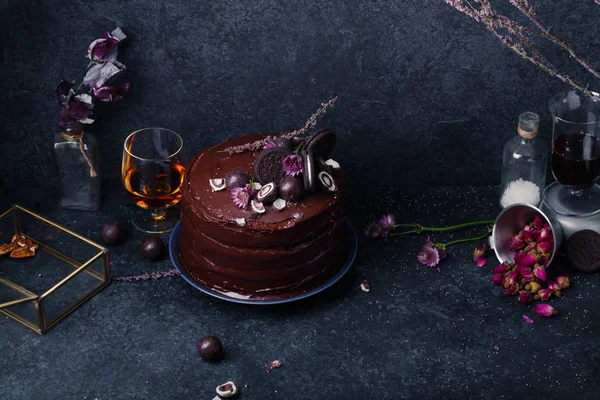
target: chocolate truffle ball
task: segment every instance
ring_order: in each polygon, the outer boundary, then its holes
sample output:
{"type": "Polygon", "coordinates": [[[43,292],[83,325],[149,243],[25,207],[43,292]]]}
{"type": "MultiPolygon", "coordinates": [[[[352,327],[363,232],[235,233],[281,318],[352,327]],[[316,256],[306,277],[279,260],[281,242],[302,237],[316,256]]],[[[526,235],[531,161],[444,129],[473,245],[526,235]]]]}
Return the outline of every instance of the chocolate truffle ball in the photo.
{"type": "Polygon", "coordinates": [[[575,233],[569,238],[566,244],[567,257],[572,267],[580,271],[587,272],[593,272],[600,271],[600,234],[591,230],[583,230],[575,233]]]}
{"type": "Polygon", "coordinates": [[[243,187],[250,182],[250,176],[246,172],[238,170],[234,170],[226,174],[225,179],[225,183],[228,189],[232,189],[238,187],[243,187]]]}
{"type": "Polygon", "coordinates": [[[123,243],[126,237],[126,231],[123,225],[119,222],[113,221],[105,223],[101,230],[100,235],[102,239],[106,244],[111,245],[117,245],[123,243]]]}
{"type": "Polygon", "coordinates": [[[285,176],[285,177],[281,179],[279,186],[279,194],[281,198],[287,201],[294,202],[301,200],[304,195],[304,184],[301,179],[289,176],[285,176]]]}
{"type": "Polygon", "coordinates": [[[278,147],[291,151],[292,149],[292,142],[288,139],[282,137],[278,137],[273,140],[273,142],[277,148],[278,147]]]}
{"type": "Polygon", "coordinates": [[[165,251],[165,247],[163,241],[159,238],[154,236],[152,237],[148,237],[143,240],[141,244],[141,252],[143,257],[151,261],[156,261],[161,259],[164,255],[165,251]]]}
{"type": "Polygon", "coordinates": [[[214,336],[205,336],[198,341],[198,351],[201,358],[208,361],[217,361],[221,359],[223,355],[223,346],[221,341],[218,337],[214,336]]]}

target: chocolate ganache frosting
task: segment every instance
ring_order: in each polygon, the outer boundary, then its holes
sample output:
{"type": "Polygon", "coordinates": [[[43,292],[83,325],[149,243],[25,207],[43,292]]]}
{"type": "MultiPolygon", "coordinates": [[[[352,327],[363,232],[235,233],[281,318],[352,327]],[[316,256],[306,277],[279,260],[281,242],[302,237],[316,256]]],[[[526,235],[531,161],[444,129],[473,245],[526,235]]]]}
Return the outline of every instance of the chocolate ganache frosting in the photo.
{"type": "Polygon", "coordinates": [[[255,161],[261,151],[230,154],[225,149],[264,139],[268,135],[245,135],[202,150],[193,157],[188,166],[182,190],[179,256],[182,267],[191,278],[205,286],[233,297],[252,299],[279,299],[297,295],[315,288],[330,278],[341,268],[346,256],[342,205],[343,181],[340,169],[328,170],[338,189],[334,192],[325,190],[309,194],[296,202],[287,202],[284,208],[280,210],[268,204],[264,213],[257,213],[249,206],[243,210],[233,202],[229,189],[214,191],[209,183],[210,179],[223,178],[229,171],[243,171],[254,177],[255,161]]]}

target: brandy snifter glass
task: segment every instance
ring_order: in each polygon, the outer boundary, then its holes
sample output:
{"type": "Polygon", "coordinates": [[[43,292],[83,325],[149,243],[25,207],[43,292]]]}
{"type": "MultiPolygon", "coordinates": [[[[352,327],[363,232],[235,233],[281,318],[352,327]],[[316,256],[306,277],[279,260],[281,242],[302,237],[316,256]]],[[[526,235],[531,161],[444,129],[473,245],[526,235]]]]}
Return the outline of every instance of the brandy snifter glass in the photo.
{"type": "Polygon", "coordinates": [[[178,221],[178,210],[171,208],[180,202],[181,196],[181,191],[187,159],[183,150],[183,139],[176,133],[168,129],[160,128],[145,128],[132,133],[125,139],[122,163],[122,180],[126,195],[140,208],[133,212],[132,221],[135,227],[147,233],[163,233],[171,231],[178,221]]]}

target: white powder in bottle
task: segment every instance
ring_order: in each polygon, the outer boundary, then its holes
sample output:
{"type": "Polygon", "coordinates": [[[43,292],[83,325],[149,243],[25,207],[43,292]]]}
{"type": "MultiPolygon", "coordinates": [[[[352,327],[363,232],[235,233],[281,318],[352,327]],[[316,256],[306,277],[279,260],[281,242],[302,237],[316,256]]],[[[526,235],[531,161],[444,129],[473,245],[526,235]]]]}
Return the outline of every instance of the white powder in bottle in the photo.
{"type": "Polygon", "coordinates": [[[504,208],[516,203],[523,203],[538,206],[541,200],[540,195],[540,188],[534,183],[530,181],[524,181],[521,177],[517,180],[513,181],[508,184],[501,198],[501,206],[504,208]]]}

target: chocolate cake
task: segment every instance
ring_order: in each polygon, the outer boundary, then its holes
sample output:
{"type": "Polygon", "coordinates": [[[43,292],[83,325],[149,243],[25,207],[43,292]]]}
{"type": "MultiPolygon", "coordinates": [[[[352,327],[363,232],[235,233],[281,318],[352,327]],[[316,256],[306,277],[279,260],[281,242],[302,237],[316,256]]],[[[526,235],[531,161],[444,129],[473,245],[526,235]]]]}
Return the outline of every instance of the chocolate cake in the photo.
{"type": "Polygon", "coordinates": [[[202,150],[193,157],[188,165],[182,190],[179,256],[183,270],[194,280],[207,287],[232,297],[251,299],[280,299],[301,294],[322,284],[338,272],[346,259],[342,203],[343,181],[339,164],[332,160],[325,161],[332,149],[335,136],[329,131],[323,130],[310,137],[290,140],[279,138],[268,143],[268,148],[231,154],[226,150],[265,139],[268,135],[245,135],[202,150]]]}

